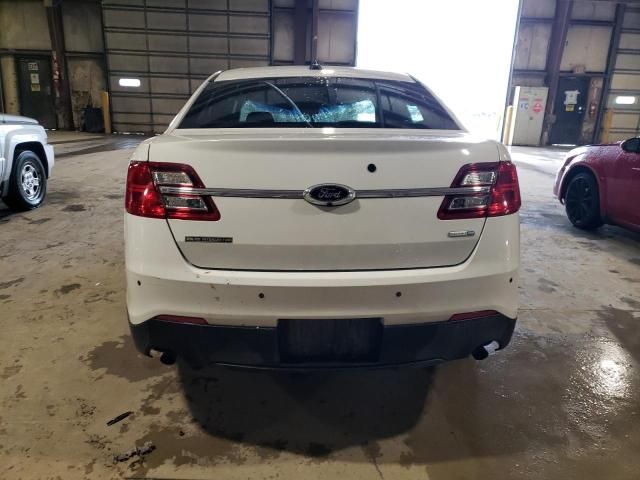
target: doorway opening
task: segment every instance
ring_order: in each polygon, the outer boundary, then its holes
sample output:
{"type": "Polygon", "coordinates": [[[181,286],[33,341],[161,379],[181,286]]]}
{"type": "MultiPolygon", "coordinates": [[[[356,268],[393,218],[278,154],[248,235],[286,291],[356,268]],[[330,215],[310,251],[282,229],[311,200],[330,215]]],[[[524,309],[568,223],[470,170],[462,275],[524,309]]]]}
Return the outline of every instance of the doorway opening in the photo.
{"type": "Polygon", "coordinates": [[[21,115],[36,119],[44,127],[48,129],[53,129],[57,128],[57,122],[55,110],[52,83],[51,62],[49,57],[41,56],[17,57],[17,70],[21,115]]]}
{"type": "Polygon", "coordinates": [[[518,0],[450,0],[446,2],[426,2],[422,0],[398,0],[391,2],[380,0],[361,0],[359,4],[358,47],[357,67],[410,73],[426,84],[433,92],[447,104],[470,132],[498,140],[507,88],[518,13],[518,0]]]}

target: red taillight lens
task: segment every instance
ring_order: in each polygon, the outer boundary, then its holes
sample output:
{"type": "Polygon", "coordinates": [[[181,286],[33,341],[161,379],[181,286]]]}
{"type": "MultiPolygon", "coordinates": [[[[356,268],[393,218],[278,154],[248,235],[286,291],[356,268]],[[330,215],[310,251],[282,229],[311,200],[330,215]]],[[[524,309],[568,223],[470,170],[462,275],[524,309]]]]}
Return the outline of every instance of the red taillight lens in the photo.
{"type": "Polygon", "coordinates": [[[451,185],[452,188],[463,188],[476,187],[477,192],[463,193],[456,195],[449,195],[444,198],[438,213],[438,218],[444,220],[490,217],[506,215],[517,212],[521,205],[521,201],[517,174],[515,166],[510,162],[485,163],[469,164],[462,167],[451,185]]]}
{"type": "Polygon", "coordinates": [[[131,162],[128,169],[125,202],[125,207],[127,212],[134,215],[151,218],[165,218],[165,210],[163,201],[153,182],[152,174],[148,162],[131,162]]]}
{"type": "Polygon", "coordinates": [[[205,188],[201,180],[191,166],[182,164],[151,162],[132,162],[129,166],[127,178],[127,187],[125,204],[127,212],[134,215],[152,218],[160,218],[194,220],[206,220],[215,221],[220,219],[220,213],[210,197],[196,194],[187,191],[183,193],[162,193],[162,187],[194,188],[205,188]]]}
{"type": "Polygon", "coordinates": [[[514,164],[510,162],[500,162],[498,170],[497,180],[491,191],[491,201],[488,207],[487,216],[492,217],[512,214],[518,211],[521,206],[521,200],[518,177],[516,168],[514,164]]]}

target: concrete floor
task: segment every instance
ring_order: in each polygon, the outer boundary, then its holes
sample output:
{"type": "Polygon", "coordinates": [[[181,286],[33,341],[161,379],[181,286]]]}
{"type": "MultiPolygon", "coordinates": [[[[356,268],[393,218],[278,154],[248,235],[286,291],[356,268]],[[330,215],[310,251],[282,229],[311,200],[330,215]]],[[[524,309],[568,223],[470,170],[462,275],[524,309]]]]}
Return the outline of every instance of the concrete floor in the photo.
{"type": "Polygon", "coordinates": [[[424,479],[636,479],[640,477],[640,236],[611,226],[590,234],[574,230],[551,195],[553,175],[563,152],[519,148],[516,152],[523,192],[521,298],[520,318],[511,347],[481,363],[465,359],[428,370],[393,370],[297,376],[212,369],[196,373],[181,366],[168,367],[135,353],[128,334],[125,311],[122,236],[123,187],[129,150],[117,150],[119,139],[103,139],[102,152],[61,156],[57,165],[46,205],[35,211],[16,215],[0,208],[0,478],[86,478],[227,479],[265,478],[424,479]],[[144,460],[114,464],[111,456],[150,441],[157,447],[144,460]],[[107,426],[106,421],[127,410],[135,413],[116,425],[107,426]]]}

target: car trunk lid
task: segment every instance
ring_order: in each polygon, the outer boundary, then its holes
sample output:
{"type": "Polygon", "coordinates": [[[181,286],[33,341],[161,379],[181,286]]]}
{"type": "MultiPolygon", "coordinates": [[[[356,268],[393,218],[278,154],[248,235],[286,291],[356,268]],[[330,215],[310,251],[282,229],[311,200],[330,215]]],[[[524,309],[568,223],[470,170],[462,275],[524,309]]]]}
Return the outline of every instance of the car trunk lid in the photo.
{"type": "Polygon", "coordinates": [[[449,187],[462,166],[471,163],[496,161],[498,153],[494,142],[478,140],[459,132],[428,131],[321,129],[201,129],[176,131],[153,142],[150,151],[151,161],[189,164],[210,191],[221,218],[216,221],[169,219],[168,223],[178,247],[186,259],[195,266],[212,269],[305,271],[335,271],[421,268],[450,266],[464,262],[475,248],[485,223],[485,218],[441,220],[437,216],[444,197],[429,190],[449,187]],[[356,199],[342,206],[316,206],[302,198],[304,190],[319,184],[340,184],[355,191],[356,199]],[[397,196],[397,190],[418,189],[430,195],[397,196]]]}

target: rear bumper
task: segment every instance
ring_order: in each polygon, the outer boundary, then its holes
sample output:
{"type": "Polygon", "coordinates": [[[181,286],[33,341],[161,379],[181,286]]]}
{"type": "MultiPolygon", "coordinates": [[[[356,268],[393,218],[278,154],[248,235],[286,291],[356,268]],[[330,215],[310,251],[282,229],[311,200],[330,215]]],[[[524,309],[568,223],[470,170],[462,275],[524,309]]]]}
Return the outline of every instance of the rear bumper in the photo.
{"type": "Polygon", "coordinates": [[[365,362],[303,362],[288,363],[282,359],[278,327],[242,327],[172,323],[153,319],[138,325],[129,324],[136,348],[147,356],[153,350],[174,353],[192,366],[199,367],[211,364],[256,368],[298,370],[344,368],[374,368],[405,365],[428,365],[467,357],[477,348],[496,340],[502,349],[509,343],[517,320],[499,314],[471,320],[436,322],[417,324],[384,326],[376,350],[376,360],[365,362]]]}
{"type": "Polygon", "coordinates": [[[419,324],[447,320],[456,314],[492,310],[512,319],[518,315],[519,222],[517,215],[489,218],[476,248],[465,262],[459,265],[439,268],[381,271],[333,272],[273,272],[208,270],[195,267],[186,262],[179,252],[164,220],[127,216],[126,239],[127,308],[131,324],[142,324],[159,315],[172,315],[202,318],[209,324],[233,327],[276,328],[279,319],[325,319],[382,318],[385,326],[419,324]]]}

